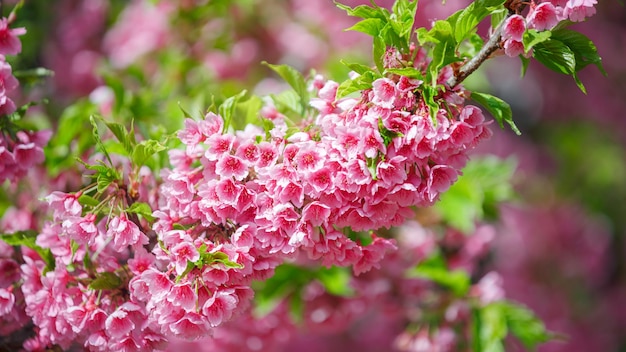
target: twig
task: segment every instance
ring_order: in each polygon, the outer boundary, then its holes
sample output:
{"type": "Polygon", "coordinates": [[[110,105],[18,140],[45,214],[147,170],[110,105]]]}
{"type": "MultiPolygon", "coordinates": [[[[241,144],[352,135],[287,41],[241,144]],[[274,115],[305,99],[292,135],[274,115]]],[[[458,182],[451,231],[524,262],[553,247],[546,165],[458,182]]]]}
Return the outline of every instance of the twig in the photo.
{"type": "Polygon", "coordinates": [[[453,88],[467,78],[471,74],[480,67],[481,64],[488,59],[491,54],[500,48],[501,37],[504,25],[509,14],[497,27],[489,39],[477,54],[468,62],[459,69],[458,73],[449,79],[447,83],[450,88],[453,88]]]}

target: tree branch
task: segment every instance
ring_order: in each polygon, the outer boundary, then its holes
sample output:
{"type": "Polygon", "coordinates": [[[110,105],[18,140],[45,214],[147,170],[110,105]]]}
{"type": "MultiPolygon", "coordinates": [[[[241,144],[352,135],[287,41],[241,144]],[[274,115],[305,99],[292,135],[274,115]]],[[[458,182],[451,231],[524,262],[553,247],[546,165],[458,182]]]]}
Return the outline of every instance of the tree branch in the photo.
{"type": "Polygon", "coordinates": [[[447,83],[450,88],[453,88],[464,80],[471,74],[480,67],[481,64],[488,59],[491,54],[500,48],[501,36],[506,19],[512,14],[509,13],[498,26],[487,42],[476,55],[468,62],[459,69],[458,73],[449,79],[447,83]]]}

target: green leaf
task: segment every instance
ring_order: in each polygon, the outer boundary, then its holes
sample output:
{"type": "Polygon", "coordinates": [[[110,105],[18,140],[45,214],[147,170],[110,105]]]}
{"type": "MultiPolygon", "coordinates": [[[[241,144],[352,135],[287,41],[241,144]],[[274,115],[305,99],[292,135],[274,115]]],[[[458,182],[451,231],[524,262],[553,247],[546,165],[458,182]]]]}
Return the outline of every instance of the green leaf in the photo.
{"type": "Polygon", "coordinates": [[[335,1],[335,5],[342,10],[346,11],[349,16],[358,17],[365,19],[369,18],[373,18],[388,19],[390,16],[389,11],[385,9],[380,7],[373,7],[365,5],[360,5],[353,8],[335,1]]]}
{"type": "Polygon", "coordinates": [[[575,56],[571,49],[562,42],[553,38],[548,39],[548,40],[541,42],[534,46],[533,56],[540,62],[548,68],[556,72],[570,75],[576,72],[576,61],[575,56]]]}
{"type": "Polygon", "coordinates": [[[491,26],[492,30],[495,30],[506,18],[506,16],[508,12],[508,10],[504,8],[502,8],[502,9],[494,11],[492,11],[491,16],[491,26]]]}
{"type": "Polygon", "coordinates": [[[237,116],[241,116],[243,118],[235,120],[233,124],[236,130],[242,130],[249,124],[258,124],[259,118],[260,117],[259,112],[263,106],[263,102],[261,98],[253,94],[250,98],[238,103],[236,109],[237,116]]]}
{"type": "Polygon", "coordinates": [[[295,114],[301,117],[301,102],[300,98],[295,91],[287,90],[275,95],[270,95],[278,111],[284,114],[295,114]]]}
{"type": "Polygon", "coordinates": [[[224,131],[228,130],[231,124],[232,119],[236,110],[236,106],[239,100],[244,97],[247,92],[245,89],[238,94],[230,97],[225,100],[219,107],[219,115],[223,118],[224,122],[224,131]]]}
{"type": "Polygon", "coordinates": [[[442,286],[449,288],[453,293],[459,297],[466,295],[470,287],[470,278],[466,272],[462,270],[456,270],[452,271],[448,270],[447,266],[443,257],[439,254],[435,254],[435,255],[407,271],[406,274],[409,277],[418,277],[430,280],[442,286]]]}
{"type": "Polygon", "coordinates": [[[148,159],[153,155],[166,149],[167,148],[158,141],[150,139],[142,141],[134,146],[131,156],[131,160],[136,168],[145,165],[148,159]]]}
{"type": "Polygon", "coordinates": [[[503,310],[501,305],[497,303],[494,303],[483,307],[479,310],[480,320],[480,333],[478,337],[482,348],[481,351],[498,352],[505,352],[503,341],[506,337],[508,333],[507,322],[504,310],[503,310]]]}
{"type": "Polygon", "coordinates": [[[140,215],[144,218],[150,222],[154,221],[155,219],[152,215],[153,212],[151,208],[147,203],[141,202],[136,202],[131,205],[131,206],[124,210],[129,213],[134,213],[140,215]]]}
{"type": "Polygon", "coordinates": [[[383,72],[384,68],[384,58],[386,51],[386,45],[383,39],[379,36],[375,36],[373,39],[373,48],[372,50],[373,60],[378,71],[379,72],[383,72]]]}
{"type": "Polygon", "coordinates": [[[433,122],[436,122],[436,117],[439,110],[439,106],[435,100],[435,97],[438,93],[436,87],[430,86],[423,86],[422,94],[424,101],[429,108],[430,115],[433,122]]]}
{"type": "Polygon", "coordinates": [[[100,150],[105,156],[111,165],[113,163],[112,162],[107,150],[102,142],[102,141],[99,134],[97,123],[96,123],[94,115],[93,115],[91,116],[90,117],[90,122],[92,126],[92,135],[94,139],[96,142],[96,144],[100,150]]]}
{"type": "Polygon", "coordinates": [[[475,101],[481,105],[489,111],[496,120],[502,129],[504,126],[504,122],[508,123],[511,129],[518,135],[522,134],[521,133],[513,121],[512,116],[512,112],[509,104],[505,102],[501,99],[492,95],[484,93],[472,92],[471,95],[471,99],[475,101]]]}
{"type": "Polygon", "coordinates": [[[407,77],[420,80],[424,80],[424,78],[423,74],[419,69],[412,67],[405,67],[403,68],[389,68],[385,70],[385,74],[389,74],[389,73],[407,77]]]}
{"type": "Polygon", "coordinates": [[[372,71],[368,71],[352,80],[348,79],[340,84],[337,90],[337,99],[342,98],[351,93],[368,89],[372,87],[373,81],[377,79],[378,75],[377,75],[372,71]]]}
{"type": "Polygon", "coordinates": [[[122,281],[120,277],[115,274],[111,272],[103,272],[98,274],[96,278],[89,284],[89,288],[95,290],[111,290],[116,289],[121,287],[122,281]]]}
{"type": "Polygon", "coordinates": [[[218,252],[208,253],[205,258],[204,263],[209,265],[215,263],[220,263],[227,267],[227,268],[231,268],[242,269],[244,266],[241,264],[230,260],[227,254],[222,252],[216,251],[218,252]]]}
{"type": "Polygon", "coordinates": [[[513,335],[515,335],[526,348],[533,351],[539,344],[546,342],[552,339],[554,335],[547,330],[543,322],[535,316],[533,312],[522,306],[508,302],[502,302],[501,305],[509,328],[513,335]]]}
{"type": "Polygon", "coordinates": [[[343,60],[340,60],[341,63],[349,68],[353,71],[360,75],[361,75],[374,70],[370,67],[362,64],[354,63],[348,63],[343,60]]]}
{"type": "Polygon", "coordinates": [[[524,32],[523,39],[523,43],[525,52],[528,53],[534,46],[538,44],[546,41],[550,39],[552,32],[548,31],[542,31],[540,32],[534,29],[529,29],[524,32]]]}
{"type": "Polygon", "coordinates": [[[407,0],[396,0],[392,8],[392,13],[395,15],[390,17],[392,26],[399,37],[403,39],[405,43],[403,46],[408,48],[412,29],[414,24],[418,0],[411,1],[407,0]]]}
{"type": "Polygon", "coordinates": [[[303,115],[308,107],[309,99],[309,93],[307,87],[306,81],[300,72],[294,68],[288,65],[273,65],[266,62],[262,63],[267,66],[280,75],[294,90],[300,98],[300,102],[301,106],[300,113],[303,115]]]}
{"type": "Polygon", "coordinates": [[[521,74],[520,74],[522,78],[524,77],[527,71],[528,66],[530,62],[530,60],[522,55],[517,56],[519,57],[522,63],[521,74]]]}
{"type": "Polygon", "coordinates": [[[84,206],[97,207],[100,203],[99,199],[98,201],[97,199],[85,194],[82,194],[78,199],[79,203],[84,206]]]}
{"type": "Polygon", "coordinates": [[[504,2],[504,0],[478,0],[473,2],[459,13],[454,28],[454,37],[457,43],[459,43],[466,39],[475,32],[478,24],[486,17],[500,7],[504,2]]]}
{"type": "Polygon", "coordinates": [[[354,295],[354,291],[350,284],[352,276],[351,272],[349,268],[332,266],[331,268],[321,268],[315,273],[316,277],[324,286],[327,292],[333,295],[346,297],[354,295]]]}
{"type": "Polygon", "coordinates": [[[382,20],[377,18],[368,18],[362,20],[358,22],[354,25],[346,29],[347,32],[348,30],[361,32],[369,35],[373,37],[377,36],[381,32],[384,27],[386,23],[382,20]]]}
{"type": "Polygon", "coordinates": [[[38,233],[32,230],[26,230],[24,231],[17,231],[13,233],[9,234],[1,234],[0,239],[6,243],[11,246],[25,246],[36,251],[45,263],[46,265],[46,270],[49,271],[54,270],[55,266],[55,259],[50,249],[41,247],[36,244],[36,240],[38,233]]]}
{"type": "Polygon", "coordinates": [[[499,203],[513,199],[514,192],[510,182],[514,172],[516,163],[512,160],[502,160],[496,157],[483,157],[470,160],[463,170],[463,174],[458,179],[433,207],[441,215],[445,223],[467,234],[473,233],[475,228],[474,224],[486,218],[497,218],[499,203]]]}
{"type": "Polygon", "coordinates": [[[575,70],[579,71],[586,67],[587,65],[592,64],[598,68],[602,74],[606,76],[607,74],[602,65],[602,60],[597,51],[595,44],[586,36],[578,32],[565,29],[552,30],[552,38],[557,39],[568,47],[573,53],[575,57],[576,65],[575,70]]]}

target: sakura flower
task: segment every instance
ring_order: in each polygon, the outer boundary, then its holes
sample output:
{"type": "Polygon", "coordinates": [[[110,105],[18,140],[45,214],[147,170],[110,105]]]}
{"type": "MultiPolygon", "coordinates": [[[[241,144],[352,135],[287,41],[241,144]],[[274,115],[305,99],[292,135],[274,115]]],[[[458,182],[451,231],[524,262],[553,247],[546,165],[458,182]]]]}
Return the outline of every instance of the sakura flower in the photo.
{"type": "Polygon", "coordinates": [[[75,194],[69,194],[62,192],[56,191],[48,195],[45,199],[54,212],[53,215],[55,219],[60,219],[67,216],[80,216],[82,211],[82,207],[78,200],[81,195],[80,192],[75,194]]]}
{"type": "Polygon", "coordinates": [[[217,326],[230,318],[238,303],[238,298],[233,294],[232,290],[219,290],[214,293],[212,297],[207,300],[202,308],[202,312],[207,318],[211,326],[217,326]]]}
{"type": "Polygon", "coordinates": [[[533,28],[539,31],[552,29],[559,22],[557,10],[553,4],[549,2],[544,2],[540,4],[535,6],[531,5],[531,7],[528,15],[526,18],[529,28],[533,28]]]}
{"type": "Polygon", "coordinates": [[[16,37],[26,34],[26,29],[22,27],[11,29],[8,28],[9,24],[7,18],[0,18],[0,55],[15,55],[20,53],[22,48],[20,40],[16,37]]]}
{"type": "Polygon", "coordinates": [[[593,15],[596,13],[595,5],[597,4],[597,0],[569,0],[566,5],[563,11],[563,15],[569,18],[569,20],[576,22],[580,22],[593,15]]]}
{"type": "Polygon", "coordinates": [[[129,246],[134,246],[138,244],[145,244],[148,240],[145,234],[142,233],[137,225],[128,219],[125,213],[122,213],[119,217],[115,217],[110,221],[107,233],[107,237],[112,238],[113,240],[113,247],[116,251],[120,252],[124,250],[129,246]]]}
{"type": "Polygon", "coordinates": [[[15,297],[11,291],[4,288],[0,288],[0,316],[2,316],[9,313],[13,308],[15,303],[15,297]]]}
{"type": "Polygon", "coordinates": [[[502,37],[504,39],[511,39],[518,42],[521,42],[523,38],[523,35],[526,29],[526,22],[524,18],[520,15],[514,15],[509,17],[506,21],[504,25],[502,37]]]}
{"type": "Polygon", "coordinates": [[[392,108],[397,94],[396,89],[396,84],[391,80],[387,78],[381,78],[373,81],[373,97],[372,102],[380,105],[381,107],[389,109],[392,108]]]}
{"type": "Polygon", "coordinates": [[[78,244],[91,244],[95,241],[95,237],[98,235],[98,230],[95,225],[96,215],[91,213],[83,217],[71,217],[64,220],[62,224],[63,228],[67,233],[71,239],[75,240],[78,244]]]}

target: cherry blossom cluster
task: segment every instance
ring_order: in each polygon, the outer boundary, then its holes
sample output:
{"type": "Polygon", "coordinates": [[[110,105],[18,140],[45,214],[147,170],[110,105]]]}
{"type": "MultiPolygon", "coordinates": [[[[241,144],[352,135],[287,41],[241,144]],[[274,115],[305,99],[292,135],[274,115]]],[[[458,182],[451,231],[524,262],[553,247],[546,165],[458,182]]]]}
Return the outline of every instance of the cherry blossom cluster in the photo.
{"type": "Polygon", "coordinates": [[[15,19],[14,15],[9,18],[0,18],[0,115],[7,115],[13,113],[16,109],[15,103],[9,96],[17,89],[19,83],[12,73],[12,69],[10,64],[6,62],[5,55],[17,55],[22,51],[21,42],[18,37],[26,33],[26,29],[22,27],[18,28],[9,28],[9,26],[15,19]]]}
{"type": "MultiPolygon", "coordinates": [[[[413,214],[411,206],[429,206],[455,181],[467,158],[465,153],[490,134],[481,111],[473,106],[463,106],[463,90],[450,91],[444,98],[448,108],[437,111],[435,121],[417,90],[421,82],[402,76],[392,75],[377,80],[360,97],[337,99],[337,83],[318,78],[313,85],[319,89],[318,97],[310,103],[320,112],[301,131],[291,134],[283,116],[270,106],[262,111],[273,127],[266,131],[252,124],[240,132],[227,129],[221,116],[209,112],[201,122],[187,119],[179,137],[186,147],[184,151],[170,151],[173,169],[164,171],[159,208],[154,214],[158,219],[154,225],[159,244],[152,251],[157,259],[131,280],[129,288],[132,299],[144,303],[150,319],[158,323],[165,335],[191,339],[203,336],[245,308],[252,294],[249,285],[252,280],[267,278],[278,264],[302,253],[326,266],[352,266],[357,275],[378,265],[385,253],[396,248],[394,241],[373,235],[371,244],[364,246],[347,236],[348,227],[353,231],[369,231],[400,224],[413,214]]],[[[393,50],[389,50],[389,62],[403,59],[393,50]]],[[[452,71],[445,71],[439,79],[444,83],[452,71]]]]}
{"type": "MultiPolygon", "coordinates": [[[[476,264],[488,254],[495,232],[493,226],[481,225],[474,234],[466,235],[451,229],[440,234],[412,220],[393,230],[400,249],[388,255],[382,268],[352,278],[347,284],[352,291],[348,296],[331,295],[318,280],[314,280],[306,284],[300,292],[293,292],[302,303],[302,321],[297,324],[289,314],[289,296],[282,299],[269,313],[259,314],[251,310],[216,328],[212,337],[193,342],[173,341],[167,347],[168,352],[187,348],[202,351],[278,351],[307,350],[340,351],[350,349],[408,351],[459,351],[467,342],[472,306],[483,306],[503,299],[502,278],[492,271],[483,276],[476,264]],[[472,286],[466,296],[459,297],[446,293],[430,281],[423,278],[407,276],[406,272],[439,251],[445,251],[452,264],[451,269],[461,269],[482,276],[481,280],[472,286]],[[414,323],[424,322],[423,315],[437,315],[442,320],[425,323],[417,330],[410,326],[414,323]]],[[[301,264],[306,267],[307,263],[304,259],[301,264]]]]}
{"type": "Polygon", "coordinates": [[[562,20],[569,20],[575,22],[579,22],[595,14],[596,10],[594,6],[597,4],[597,0],[539,0],[530,2],[530,9],[525,17],[519,14],[514,14],[507,19],[504,25],[502,37],[504,42],[503,46],[506,54],[511,57],[515,57],[521,54],[526,54],[522,41],[524,33],[527,29],[534,29],[538,31],[551,30],[562,20]]]}
{"type": "Polygon", "coordinates": [[[31,132],[17,129],[9,119],[8,116],[16,111],[16,106],[10,96],[14,94],[19,86],[19,82],[13,75],[11,66],[6,60],[4,55],[18,55],[21,51],[21,43],[18,37],[26,33],[25,28],[8,28],[15,19],[14,13],[8,18],[0,18],[0,116],[2,129],[0,133],[0,183],[6,180],[15,181],[23,177],[31,167],[44,161],[43,148],[47,143],[51,135],[50,131],[31,132]]]}

